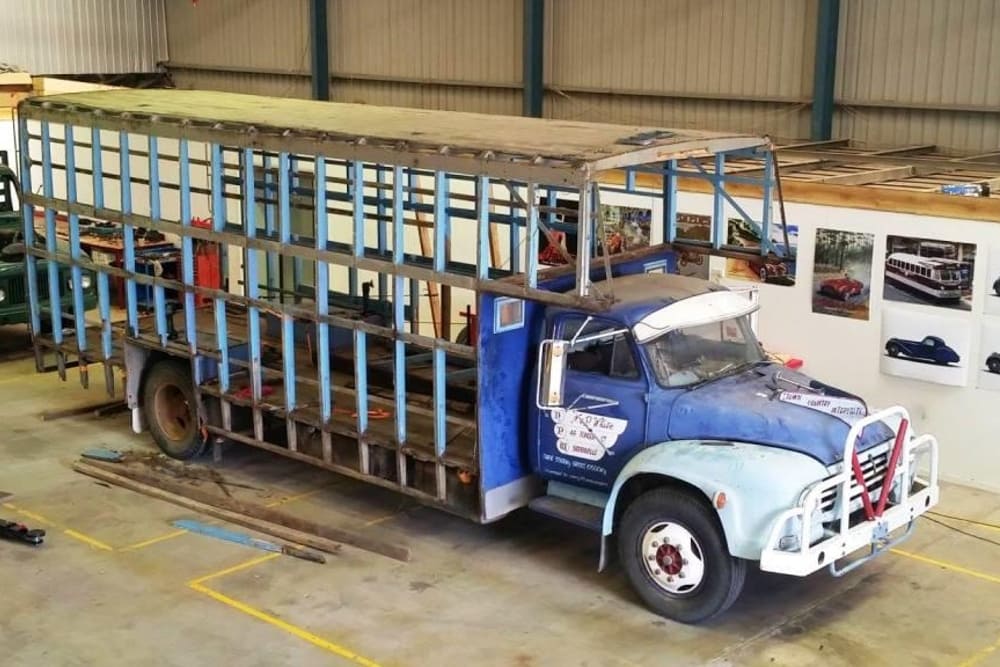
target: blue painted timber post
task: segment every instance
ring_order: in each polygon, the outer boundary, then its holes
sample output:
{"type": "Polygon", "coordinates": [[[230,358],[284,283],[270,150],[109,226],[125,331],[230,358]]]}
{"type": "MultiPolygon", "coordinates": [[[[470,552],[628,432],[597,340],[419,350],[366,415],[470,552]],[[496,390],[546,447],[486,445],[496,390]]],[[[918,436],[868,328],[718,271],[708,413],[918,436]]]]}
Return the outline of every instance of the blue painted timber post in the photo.
{"type": "Polygon", "coordinates": [[[523,66],[523,105],[522,116],[542,117],[543,112],[543,97],[544,93],[543,76],[544,32],[544,8],[545,0],[524,0],[524,17],[522,50],[523,66]]]}
{"type": "Polygon", "coordinates": [[[834,95],[839,24],[840,0],[820,0],[818,12],[814,74],[814,87],[811,122],[811,138],[814,142],[832,139],[832,126],[834,106],[834,95]]]}

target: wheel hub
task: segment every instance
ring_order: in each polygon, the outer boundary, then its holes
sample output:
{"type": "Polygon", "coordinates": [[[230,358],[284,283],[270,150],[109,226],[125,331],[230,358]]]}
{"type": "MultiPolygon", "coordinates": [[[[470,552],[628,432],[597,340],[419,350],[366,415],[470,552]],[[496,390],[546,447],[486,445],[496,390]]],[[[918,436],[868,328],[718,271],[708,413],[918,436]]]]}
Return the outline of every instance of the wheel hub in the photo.
{"type": "Polygon", "coordinates": [[[665,571],[669,575],[676,575],[680,573],[683,567],[683,561],[678,550],[675,546],[668,544],[663,544],[657,549],[655,558],[661,570],[665,571]]]}
{"type": "Polygon", "coordinates": [[[705,563],[701,548],[694,536],[688,529],[678,523],[666,522],[659,522],[650,526],[643,535],[641,545],[642,557],[648,575],[653,582],[665,592],[675,596],[681,596],[693,593],[701,584],[705,575],[705,563]]]}

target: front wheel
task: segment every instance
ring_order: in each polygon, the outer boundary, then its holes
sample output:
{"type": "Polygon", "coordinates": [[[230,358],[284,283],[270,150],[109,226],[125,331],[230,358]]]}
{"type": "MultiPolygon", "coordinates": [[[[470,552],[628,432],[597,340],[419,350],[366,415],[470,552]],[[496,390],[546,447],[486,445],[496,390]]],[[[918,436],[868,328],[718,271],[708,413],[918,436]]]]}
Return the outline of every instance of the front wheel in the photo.
{"type": "Polygon", "coordinates": [[[679,622],[692,624],[702,622],[725,611],[736,601],[742,589],[746,574],[746,561],[730,555],[720,526],[713,512],[705,503],[685,492],[667,488],[658,488],[644,493],[630,505],[623,516],[619,538],[619,554],[631,584],[649,608],[660,615],[679,622]]]}
{"type": "Polygon", "coordinates": [[[898,345],[894,343],[890,343],[887,347],[887,353],[892,357],[897,357],[901,354],[901,349],[898,345]]]}
{"type": "Polygon", "coordinates": [[[987,362],[987,366],[990,372],[1000,374],[1000,358],[990,358],[987,362]]]}
{"type": "Polygon", "coordinates": [[[170,457],[181,460],[193,459],[203,451],[205,443],[199,430],[195,395],[190,370],[180,362],[171,360],[157,362],[147,373],[143,385],[143,409],[148,426],[154,440],[161,450],[170,457]]]}

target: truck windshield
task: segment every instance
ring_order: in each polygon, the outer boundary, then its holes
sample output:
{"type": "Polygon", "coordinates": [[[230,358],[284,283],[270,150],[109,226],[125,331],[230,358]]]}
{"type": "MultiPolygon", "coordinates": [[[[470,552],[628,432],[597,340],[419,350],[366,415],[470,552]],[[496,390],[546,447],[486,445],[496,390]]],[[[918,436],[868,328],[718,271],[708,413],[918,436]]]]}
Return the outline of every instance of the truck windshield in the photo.
{"type": "Polygon", "coordinates": [[[677,387],[705,382],[731,373],[764,360],[764,355],[750,327],[746,316],[671,331],[643,345],[657,379],[662,386],[677,387]]]}

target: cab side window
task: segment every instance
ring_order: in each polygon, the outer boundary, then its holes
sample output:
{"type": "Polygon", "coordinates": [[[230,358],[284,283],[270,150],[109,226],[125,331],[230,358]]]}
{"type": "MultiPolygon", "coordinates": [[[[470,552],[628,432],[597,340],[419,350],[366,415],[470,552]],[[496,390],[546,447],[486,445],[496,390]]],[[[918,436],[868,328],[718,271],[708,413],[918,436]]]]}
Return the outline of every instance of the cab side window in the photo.
{"type": "Polygon", "coordinates": [[[576,344],[568,356],[567,362],[570,370],[620,378],[639,378],[638,369],[626,333],[612,333],[622,327],[610,322],[593,319],[588,323],[584,317],[563,320],[561,327],[561,338],[565,340],[580,339],[589,339],[576,344]]]}

